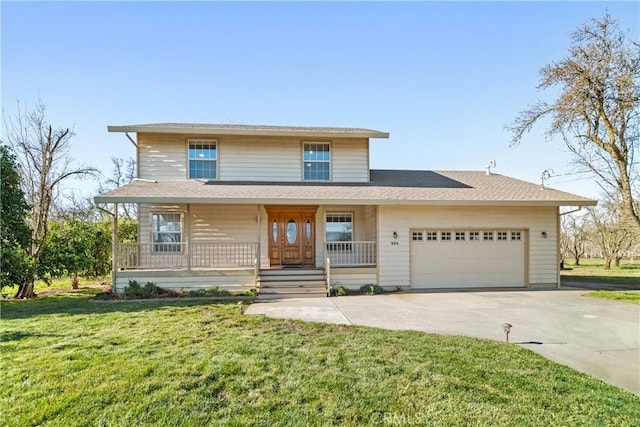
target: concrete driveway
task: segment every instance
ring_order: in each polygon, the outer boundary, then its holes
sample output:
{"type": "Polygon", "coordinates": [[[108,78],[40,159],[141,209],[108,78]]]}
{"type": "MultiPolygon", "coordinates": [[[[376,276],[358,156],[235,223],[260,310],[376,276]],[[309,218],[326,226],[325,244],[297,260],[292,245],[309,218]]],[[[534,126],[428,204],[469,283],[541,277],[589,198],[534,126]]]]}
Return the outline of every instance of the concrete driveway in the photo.
{"type": "Polygon", "coordinates": [[[509,341],[530,349],[552,360],[589,374],[640,395],[640,306],[628,303],[603,300],[584,296],[586,290],[553,290],[549,291],[507,291],[420,293],[398,293],[375,296],[357,296],[322,298],[304,298],[269,300],[254,303],[246,310],[247,314],[262,314],[272,317],[331,323],[362,325],[397,330],[412,330],[451,335],[461,335],[504,341],[502,324],[507,322],[513,325],[509,341]]]}

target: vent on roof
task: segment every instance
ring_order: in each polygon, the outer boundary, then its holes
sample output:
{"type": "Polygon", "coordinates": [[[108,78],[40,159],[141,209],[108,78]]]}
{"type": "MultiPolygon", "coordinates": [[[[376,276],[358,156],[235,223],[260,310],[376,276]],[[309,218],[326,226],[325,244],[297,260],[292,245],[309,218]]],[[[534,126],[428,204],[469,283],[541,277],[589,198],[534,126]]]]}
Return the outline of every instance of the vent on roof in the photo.
{"type": "Polygon", "coordinates": [[[490,162],[489,163],[486,168],[486,175],[491,175],[491,169],[496,167],[496,161],[494,160],[490,162]]]}

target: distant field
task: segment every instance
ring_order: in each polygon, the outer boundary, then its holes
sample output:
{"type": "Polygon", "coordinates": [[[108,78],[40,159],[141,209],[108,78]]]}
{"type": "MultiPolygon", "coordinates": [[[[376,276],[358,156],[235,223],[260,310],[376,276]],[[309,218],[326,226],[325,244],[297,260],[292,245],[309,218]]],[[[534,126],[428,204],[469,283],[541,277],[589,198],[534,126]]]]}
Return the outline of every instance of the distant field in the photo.
{"type": "Polygon", "coordinates": [[[572,260],[565,260],[565,269],[561,271],[561,278],[565,281],[573,281],[594,282],[616,284],[637,284],[640,290],[640,260],[635,260],[632,262],[628,260],[623,260],[619,267],[612,265],[610,270],[604,270],[604,260],[600,259],[583,259],[577,267],[572,260]]]}

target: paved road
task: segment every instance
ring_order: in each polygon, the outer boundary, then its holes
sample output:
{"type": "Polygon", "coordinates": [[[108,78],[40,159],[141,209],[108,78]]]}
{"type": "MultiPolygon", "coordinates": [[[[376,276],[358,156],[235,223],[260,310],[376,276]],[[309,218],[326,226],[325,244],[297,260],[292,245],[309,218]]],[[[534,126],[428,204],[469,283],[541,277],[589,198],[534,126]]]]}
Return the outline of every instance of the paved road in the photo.
{"type": "Polygon", "coordinates": [[[640,305],[604,300],[583,296],[586,290],[553,290],[549,291],[508,291],[421,293],[398,293],[375,296],[357,296],[326,298],[305,298],[270,300],[253,304],[247,310],[247,314],[263,314],[273,317],[332,323],[364,325],[396,330],[417,330],[435,333],[504,340],[502,324],[509,321],[513,326],[509,341],[530,349],[550,359],[591,375],[640,395],[640,305]]]}

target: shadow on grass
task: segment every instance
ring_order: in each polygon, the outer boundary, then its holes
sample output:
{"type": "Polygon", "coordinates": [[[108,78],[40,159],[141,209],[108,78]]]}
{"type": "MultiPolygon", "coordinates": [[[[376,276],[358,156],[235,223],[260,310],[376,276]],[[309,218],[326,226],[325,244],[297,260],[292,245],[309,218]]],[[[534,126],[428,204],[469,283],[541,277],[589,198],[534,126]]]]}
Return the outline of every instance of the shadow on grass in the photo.
{"type": "MultiPolygon", "coordinates": [[[[600,276],[576,275],[564,274],[561,277],[561,283],[574,282],[578,283],[591,284],[590,288],[597,287],[600,285],[615,285],[620,286],[624,289],[635,290],[640,290],[640,278],[636,277],[616,277],[608,276],[606,277],[600,276]]],[[[602,287],[602,289],[606,289],[606,287],[602,287]]]]}
{"type": "Polygon", "coordinates": [[[88,301],[101,291],[94,289],[81,289],[77,291],[26,300],[6,300],[1,302],[2,312],[1,316],[3,320],[21,319],[51,314],[84,315],[119,312],[128,313],[155,310],[167,307],[195,306],[200,305],[223,305],[227,304],[236,305],[238,300],[214,301],[208,300],[196,301],[192,300],[184,301],[164,301],[160,300],[148,301],[140,300],[98,304],[88,301]]]}

